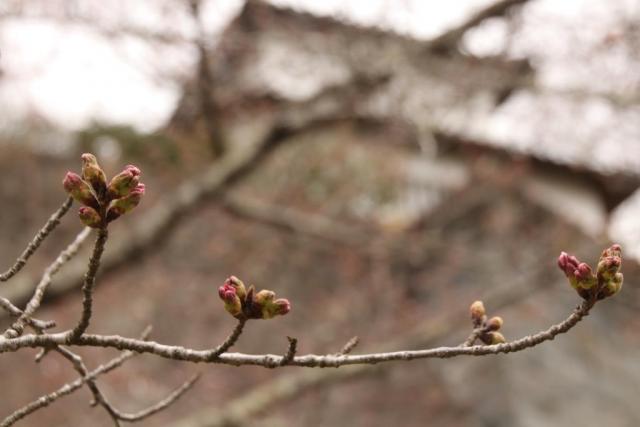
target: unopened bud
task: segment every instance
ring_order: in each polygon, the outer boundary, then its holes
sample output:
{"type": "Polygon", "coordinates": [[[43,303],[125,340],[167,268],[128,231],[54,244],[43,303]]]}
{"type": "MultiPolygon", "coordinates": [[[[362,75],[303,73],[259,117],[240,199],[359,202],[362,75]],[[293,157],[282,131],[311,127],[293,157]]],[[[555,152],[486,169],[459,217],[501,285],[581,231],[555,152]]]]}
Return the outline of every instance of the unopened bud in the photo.
{"type": "Polygon", "coordinates": [[[594,286],[597,282],[597,278],[593,275],[591,267],[585,263],[580,263],[574,272],[574,276],[578,287],[585,289],[589,289],[594,286]]]}
{"type": "Polygon", "coordinates": [[[107,221],[110,222],[122,215],[129,212],[139,204],[145,192],[145,184],[139,183],[128,195],[113,201],[107,212],[107,221]]]}
{"type": "Polygon", "coordinates": [[[242,301],[244,301],[246,297],[247,292],[244,284],[240,279],[235,276],[230,276],[230,277],[226,279],[225,284],[231,286],[235,289],[238,296],[242,301]]]}
{"type": "Polygon", "coordinates": [[[572,275],[575,270],[578,266],[579,262],[575,256],[570,255],[565,252],[561,252],[557,262],[559,267],[568,277],[572,275]]]}
{"type": "Polygon", "coordinates": [[[81,157],[83,163],[82,170],[83,177],[92,187],[99,199],[102,199],[106,194],[107,185],[105,172],[100,167],[95,156],[89,153],[84,153],[81,157]]]}
{"type": "Polygon", "coordinates": [[[598,268],[597,272],[599,277],[600,277],[606,281],[610,280],[619,272],[621,265],[622,261],[620,257],[616,256],[608,256],[601,258],[598,264],[598,268]]]}
{"type": "Polygon", "coordinates": [[[485,308],[482,301],[476,301],[470,305],[470,312],[471,318],[474,324],[474,325],[478,325],[482,322],[484,317],[486,314],[485,308]]]}
{"type": "Polygon", "coordinates": [[[120,173],[111,179],[108,188],[107,193],[110,200],[117,199],[126,196],[137,186],[139,182],[140,170],[134,166],[129,165],[120,173]]]}
{"type": "Polygon", "coordinates": [[[97,209],[99,205],[92,192],[88,184],[78,175],[72,172],[67,172],[63,181],[63,187],[75,200],[84,205],[97,209]]]}
{"type": "Polygon", "coordinates": [[[102,224],[102,220],[100,216],[96,210],[90,207],[84,206],[79,209],[78,213],[81,221],[86,225],[93,228],[100,228],[102,224]]]}
{"type": "Polygon", "coordinates": [[[242,315],[242,304],[233,287],[226,284],[218,288],[219,297],[223,300],[225,309],[227,311],[234,317],[238,317],[242,315]]]}
{"type": "Polygon", "coordinates": [[[612,296],[616,294],[621,290],[623,282],[623,273],[616,273],[613,278],[606,282],[605,283],[598,297],[600,299],[606,298],[612,296]]]}
{"type": "Polygon", "coordinates": [[[263,319],[270,319],[278,315],[284,315],[290,312],[291,308],[290,302],[287,299],[282,298],[274,300],[268,303],[264,306],[262,311],[263,319]]]}
{"type": "Polygon", "coordinates": [[[253,303],[257,314],[259,309],[259,314],[262,319],[270,319],[278,315],[284,315],[288,313],[291,307],[289,301],[285,299],[275,299],[275,292],[268,290],[261,290],[260,292],[256,293],[253,299],[253,303]]]}
{"type": "Polygon", "coordinates": [[[502,326],[503,324],[503,320],[502,318],[498,316],[494,316],[487,321],[486,326],[487,330],[491,331],[495,331],[499,330],[502,326]]]}
{"type": "Polygon", "coordinates": [[[489,334],[491,340],[490,342],[492,345],[505,343],[506,341],[505,337],[499,332],[494,331],[489,334]]]}

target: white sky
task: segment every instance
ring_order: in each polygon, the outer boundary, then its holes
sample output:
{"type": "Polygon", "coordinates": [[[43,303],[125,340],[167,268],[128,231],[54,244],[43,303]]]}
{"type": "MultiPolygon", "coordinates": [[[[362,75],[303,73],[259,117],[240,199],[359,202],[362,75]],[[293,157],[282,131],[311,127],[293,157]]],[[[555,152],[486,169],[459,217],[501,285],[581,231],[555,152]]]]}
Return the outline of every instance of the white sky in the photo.
{"type": "MultiPolygon", "coordinates": [[[[127,39],[114,43],[81,26],[60,25],[36,19],[4,21],[0,33],[1,66],[8,75],[0,83],[0,112],[5,120],[14,120],[29,109],[34,110],[60,125],[69,128],[80,128],[95,119],[130,123],[147,130],[162,125],[173,109],[181,89],[166,79],[159,81],[151,78],[154,69],[186,75],[193,66],[195,55],[191,49],[151,50],[132,39],[127,39]]],[[[320,14],[333,15],[365,25],[377,25],[417,37],[429,38],[466,17],[472,11],[495,0],[427,1],[413,0],[275,0],[275,4],[294,7],[320,14]]],[[[111,0],[114,7],[109,9],[99,2],[68,0],[67,4],[79,9],[88,4],[105,22],[121,20],[162,30],[166,17],[157,13],[157,3],[152,0],[123,1],[111,0]]],[[[242,6],[242,0],[212,0],[205,9],[205,27],[213,34],[218,33],[242,6]]],[[[548,1],[557,14],[572,16],[586,0],[548,1]]],[[[193,29],[184,13],[170,14],[171,26],[187,34],[192,33],[193,29]]],[[[496,44],[492,40],[501,34],[488,30],[483,37],[477,37],[479,49],[489,49],[496,44]]]]}

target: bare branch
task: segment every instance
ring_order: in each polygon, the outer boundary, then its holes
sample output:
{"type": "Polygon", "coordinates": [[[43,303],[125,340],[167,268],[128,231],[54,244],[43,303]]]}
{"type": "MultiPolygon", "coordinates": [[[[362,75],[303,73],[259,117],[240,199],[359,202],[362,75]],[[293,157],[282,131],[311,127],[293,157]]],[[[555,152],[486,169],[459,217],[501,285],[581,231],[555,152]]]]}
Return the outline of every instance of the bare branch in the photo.
{"type": "Polygon", "coordinates": [[[234,195],[225,195],[222,205],[225,210],[238,217],[252,220],[286,231],[349,246],[361,246],[370,240],[367,234],[352,226],[348,226],[331,220],[320,215],[300,212],[285,206],[275,206],[253,199],[234,195]]]}
{"type": "Polygon", "coordinates": [[[225,341],[215,348],[211,353],[209,360],[213,360],[217,358],[224,353],[236,343],[238,339],[242,332],[247,321],[246,317],[238,320],[238,322],[236,326],[232,332],[225,340],[225,341]]]}
{"type": "Polygon", "coordinates": [[[497,17],[504,16],[509,10],[515,6],[522,5],[530,0],[500,0],[475,13],[465,21],[459,25],[445,32],[428,43],[431,50],[435,52],[444,52],[454,49],[464,34],[470,29],[477,26],[487,19],[497,17]]]}
{"type": "Polygon", "coordinates": [[[12,425],[16,422],[30,414],[49,405],[60,398],[70,394],[83,386],[87,381],[92,380],[103,374],[111,371],[119,367],[128,359],[136,354],[130,351],[125,351],[118,357],[103,365],[101,365],[86,376],[78,379],[70,383],[66,384],[54,392],[44,395],[8,416],[0,423],[0,427],[8,427],[12,425]]]}
{"type": "Polygon", "coordinates": [[[347,342],[337,354],[338,355],[342,355],[349,354],[359,343],[359,337],[355,336],[354,336],[347,342]]]}
{"type": "Polygon", "coordinates": [[[298,340],[296,338],[288,337],[287,337],[289,344],[288,349],[286,353],[282,359],[279,365],[280,366],[285,366],[289,364],[293,359],[295,356],[297,352],[297,344],[298,340]]]}
{"type": "Polygon", "coordinates": [[[82,289],[83,295],[83,308],[81,318],[76,326],[70,333],[67,339],[68,343],[72,343],[85,332],[89,325],[92,314],[92,305],[93,289],[100,262],[108,236],[108,232],[106,228],[100,228],[98,231],[98,236],[95,243],[93,252],[89,262],[88,268],[82,289]]]}
{"type": "MultiPolygon", "coordinates": [[[[52,328],[56,326],[56,321],[45,321],[25,316],[23,320],[27,324],[37,330],[44,330],[52,328]]],[[[0,297],[0,308],[4,309],[10,316],[20,318],[24,317],[24,312],[14,305],[7,299],[3,297],[0,297]]],[[[18,335],[12,336],[14,337],[18,335]]]]}
{"type": "Polygon", "coordinates": [[[17,320],[5,333],[5,337],[12,338],[21,335],[28,320],[36,311],[39,307],[46,291],[51,282],[54,275],[59,271],[62,266],[75,256],[86,239],[92,230],[86,226],[84,230],[77,235],[75,239],[66,249],[61,252],[57,258],[45,271],[42,278],[38,284],[31,299],[27,305],[24,311],[17,320]]]}
{"type": "Polygon", "coordinates": [[[46,237],[56,228],[59,223],[61,218],[68,212],[73,202],[72,198],[68,197],[58,210],[52,215],[40,231],[36,235],[10,269],[0,275],[0,282],[4,282],[8,280],[20,271],[26,264],[28,260],[37,250],[46,237]]]}
{"type": "MultiPolygon", "coordinates": [[[[337,367],[349,365],[372,364],[386,362],[433,358],[447,358],[465,355],[470,356],[479,356],[518,352],[538,345],[546,341],[553,340],[557,335],[567,332],[589,313],[595,302],[584,300],[567,319],[541,332],[513,341],[501,344],[466,347],[442,347],[419,350],[410,350],[354,355],[337,355],[333,354],[321,355],[310,354],[294,357],[287,365],[305,367],[337,367]]],[[[212,357],[216,350],[198,350],[117,336],[86,334],[78,337],[72,344],[80,346],[102,347],[133,351],[139,353],[149,353],[168,359],[181,361],[215,363],[237,366],[249,365],[273,368],[282,363],[284,356],[270,354],[254,355],[239,353],[227,353],[212,357]]],[[[27,347],[36,348],[66,344],[69,332],[47,335],[30,335],[8,340],[0,340],[0,352],[11,352],[27,347]]]]}

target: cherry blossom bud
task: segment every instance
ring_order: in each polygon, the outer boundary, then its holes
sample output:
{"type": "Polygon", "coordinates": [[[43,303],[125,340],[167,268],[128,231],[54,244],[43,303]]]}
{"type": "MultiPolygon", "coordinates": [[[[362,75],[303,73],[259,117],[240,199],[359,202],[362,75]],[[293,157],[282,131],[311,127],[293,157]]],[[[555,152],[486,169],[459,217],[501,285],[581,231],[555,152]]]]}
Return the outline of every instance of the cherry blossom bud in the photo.
{"type": "Polygon", "coordinates": [[[98,209],[98,203],[91,191],[90,187],[86,182],[82,180],[80,176],[74,173],[69,171],[65,176],[63,183],[64,188],[75,200],[82,204],[93,208],[98,209]]]}
{"type": "Polygon", "coordinates": [[[600,259],[597,270],[598,276],[606,281],[610,280],[619,272],[621,265],[622,261],[620,257],[616,256],[607,256],[600,259]]]}
{"type": "Polygon", "coordinates": [[[218,288],[219,297],[223,300],[225,309],[227,311],[233,316],[237,318],[242,316],[242,304],[240,298],[237,296],[235,288],[226,284],[218,288]]]}
{"type": "Polygon", "coordinates": [[[90,207],[84,206],[80,208],[78,213],[81,221],[86,225],[93,228],[100,228],[102,224],[102,220],[100,216],[96,210],[90,207]]]}
{"type": "Polygon", "coordinates": [[[126,196],[137,186],[139,182],[140,171],[136,166],[129,165],[120,173],[111,180],[108,187],[107,193],[110,200],[117,199],[126,196]]]}
{"type": "Polygon", "coordinates": [[[106,176],[104,172],[100,167],[95,156],[89,153],[84,153],[81,157],[83,163],[82,170],[83,179],[89,183],[100,200],[101,200],[105,197],[107,188],[106,176]]]}
{"type": "Polygon", "coordinates": [[[505,337],[500,333],[495,331],[489,333],[490,340],[490,344],[492,344],[492,345],[505,343],[506,341],[505,337]]]}
{"type": "Polygon", "coordinates": [[[479,326],[482,322],[486,313],[485,308],[482,301],[476,301],[470,305],[470,313],[472,321],[474,325],[479,326]]]}
{"type": "Polygon", "coordinates": [[[616,273],[613,278],[606,282],[605,283],[601,291],[598,296],[598,299],[603,299],[614,295],[620,291],[622,287],[623,281],[623,273],[616,273]]]}
{"type": "Polygon", "coordinates": [[[570,255],[565,252],[561,252],[561,253],[558,259],[558,265],[561,270],[568,276],[566,277],[572,276],[574,271],[578,267],[579,263],[578,259],[574,256],[570,255]]]}
{"type": "Polygon", "coordinates": [[[490,331],[495,331],[499,330],[502,326],[503,324],[503,320],[502,318],[498,316],[494,316],[487,321],[486,325],[486,329],[490,331]]]}
{"type": "Polygon", "coordinates": [[[275,292],[268,290],[262,290],[254,295],[253,301],[256,307],[260,310],[261,319],[270,319],[278,315],[284,315],[288,313],[292,307],[287,299],[275,299],[275,292]]]}
{"type": "Polygon", "coordinates": [[[287,299],[281,298],[264,305],[266,306],[262,309],[263,319],[269,319],[274,317],[278,315],[284,315],[290,312],[291,308],[290,302],[287,299]]]}
{"type": "Polygon", "coordinates": [[[591,267],[585,263],[580,263],[574,272],[574,276],[578,287],[585,289],[589,289],[596,285],[597,281],[596,277],[593,275],[591,267]]]}
{"type": "Polygon", "coordinates": [[[236,293],[243,302],[246,298],[246,293],[247,295],[246,289],[244,284],[240,279],[235,276],[230,276],[230,277],[226,279],[225,284],[231,286],[235,289],[236,293]]]}
{"type": "Polygon", "coordinates": [[[128,195],[117,200],[113,201],[107,212],[107,221],[110,222],[116,219],[122,215],[130,211],[140,203],[141,199],[145,192],[145,184],[139,183],[128,195]]]}

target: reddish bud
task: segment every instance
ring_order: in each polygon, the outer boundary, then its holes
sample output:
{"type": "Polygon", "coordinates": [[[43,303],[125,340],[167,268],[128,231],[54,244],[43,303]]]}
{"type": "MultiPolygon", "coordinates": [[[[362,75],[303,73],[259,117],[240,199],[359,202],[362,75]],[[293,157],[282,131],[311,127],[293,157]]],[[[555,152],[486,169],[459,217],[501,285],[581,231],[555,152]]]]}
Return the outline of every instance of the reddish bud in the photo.
{"type": "Polygon", "coordinates": [[[134,189],[126,196],[113,201],[107,212],[107,221],[110,222],[116,219],[122,215],[129,212],[139,204],[145,192],[145,185],[139,182],[134,189]]]}
{"type": "Polygon", "coordinates": [[[235,276],[230,276],[230,277],[226,279],[225,284],[234,288],[239,298],[243,301],[245,300],[247,294],[246,289],[244,284],[240,279],[235,276]]]}
{"type": "Polygon", "coordinates": [[[290,311],[291,305],[287,299],[275,299],[275,292],[268,290],[262,290],[254,295],[253,302],[256,313],[263,319],[270,319],[278,315],[285,315],[290,311]]]}
{"type": "Polygon", "coordinates": [[[574,256],[570,255],[565,252],[561,252],[561,253],[558,259],[558,265],[561,270],[569,277],[573,276],[573,273],[577,267],[578,267],[579,263],[578,259],[574,256]]]}
{"type": "Polygon", "coordinates": [[[63,183],[64,188],[75,200],[84,205],[97,209],[99,205],[92,192],[88,184],[82,180],[80,176],[74,173],[69,171],[65,176],[63,183]]]}
{"type": "Polygon", "coordinates": [[[102,220],[100,216],[96,210],[90,207],[84,206],[80,208],[78,213],[81,221],[86,225],[93,228],[100,228],[102,224],[102,220]]]}
{"type": "Polygon", "coordinates": [[[128,166],[127,168],[117,175],[110,181],[107,192],[110,200],[117,199],[126,196],[138,185],[140,172],[135,166],[128,166]]]}
{"type": "Polygon", "coordinates": [[[233,287],[226,284],[218,288],[219,297],[223,300],[225,309],[228,312],[233,316],[237,318],[242,316],[242,304],[233,287]]]}

